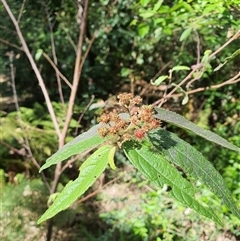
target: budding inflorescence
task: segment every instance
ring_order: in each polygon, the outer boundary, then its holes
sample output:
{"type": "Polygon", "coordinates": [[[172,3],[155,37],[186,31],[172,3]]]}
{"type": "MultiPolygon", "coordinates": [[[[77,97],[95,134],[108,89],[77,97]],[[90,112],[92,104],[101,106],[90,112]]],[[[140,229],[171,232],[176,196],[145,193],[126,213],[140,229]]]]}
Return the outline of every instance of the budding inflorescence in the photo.
{"type": "Polygon", "coordinates": [[[117,142],[121,144],[126,141],[131,139],[142,140],[146,135],[150,131],[160,126],[160,121],[154,118],[154,111],[153,106],[149,105],[142,105],[142,98],[139,96],[133,97],[132,93],[122,93],[117,96],[119,101],[119,105],[124,108],[129,115],[129,119],[124,119],[120,117],[116,110],[114,110],[111,112],[102,114],[99,120],[104,125],[98,129],[99,135],[103,137],[110,135],[117,137],[117,142]]]}

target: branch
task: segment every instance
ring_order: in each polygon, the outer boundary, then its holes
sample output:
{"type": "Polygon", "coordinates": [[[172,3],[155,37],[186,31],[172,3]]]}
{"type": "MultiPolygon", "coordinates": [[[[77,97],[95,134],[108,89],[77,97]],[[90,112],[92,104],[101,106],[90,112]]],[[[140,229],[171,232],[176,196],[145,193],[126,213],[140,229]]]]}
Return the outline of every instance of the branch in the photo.
{"type": "Polygon", "coordinates": [[[17,21],[19,24],[23,11],[26,0],[23,0],[19,13],[17,21]]]}
{"type": "Polygon", "coordinates": [[[72,89],[72,85],[71,84],[65,76],[60,72],[58,68],[46,53],[43,52],[43,55],[51,65],[54,69],[57,73],[58,72],[59,75],[70,88],[72,89]]]}
{"type": "MultiPolygon", "coordinates": [[[[186,92],[188,95],[207,90],[216,89],[220,88],[226,85],[236,84],[236,83],[240,82],[240,78],[237,77],[240,77],[240,71],[239,73],[230,79],[219,84],[214,85],[205,87],[200,87],[196,89],[188,91],[189,92],[186,92]]],[[[170,98],[177,97],[183,96],[183,93],[178,93],[180,94],[175,94],[171,96],[172,97],[170,98]]]]}
{"type": "MultiPolygon", "coordinates": [[[[78,121],[79,125],[84,115],[91,105],[95,97],[96,96],[92,95],[90,101],[89,102],[79,117],[78,121]]],[[[76,127],[75,132],[74,134],[77,135],[78,131],[78,127],[76,127]]]]}
{"type": "Polygon", "coordinates": [[[77,91],[82,68],[81,60],[82,54],[82,49],[84,37],[85,30],[87,18],[87,13],[89,0],[85,0],[83,15],[83,17],[80,28],[80,32],[79,36],[77,52],[76,58],[75,65],[73,80],[72,88],[69,100],[69,104],[66,118],[62,133],[61,144],[59,145],[63,146],[64,144],[67,133],[68,128],[72,117],[75,100],[76,95],[77,91]]]}
{"type": "MultiPolygon", "coordinates": [[[[192,71],[178,84],[166,95],[163,96],[160,100],[156,101],[153,105],[156,105],[161,106],[165,101],[166,103],[167,99],[181,95],[182,94],[173,95],[173,93],[187,81],[191,78],[190,82],[191,84],[195,81],[201,78],[201,77],[205,70],[205,68],[202,63],[197,63],[196,65],[192,66],[192,71]],[[191,79],[194,73],[196,72],[199,71],[199,73],[192,79],[191,79]]],[[[209,57],[209,61],[218,53],[233,41],[239,38],[240,36],[240,30],[235,34],[224,44],[212,53],[209,57]]],[[[202,87],[200,91],[204,91],[202,89],[202,87]]],[[[192,93],[194,92],[189,91],[192,93]]],[[[219,86],[218,84],[217,86],[219,86]]]]}
{"type": "Polygon", "coordinates": [[[23,48],[16,45],[12,43],[8,42],[8,41],[1,38],[0,37],[0,41],[5,44],[15,48],[21,51],[24,51],[23,48]]]}
{"type": "Polygon", "coordinates": [[[1,0],[5,8],[15,27],[17,32],[17,34],[21,42],[23,49],[27,56],[31,65],[31,66],[35,73],[44,96],[48,110],[50,114],[55,130],[59,138],[61,138],[61,134],[59,126],[57,121],[56,116],[54,112],[53,107],[46,88],[42,77],[31,54],[24,38],[22,34],[21,30],[17,21],[8,5],[5,0],[1,0]]]}
{"type": "MultiPolygon", "coordinates": [[[[79,36],[77,52],[74,71],[73,81],[69,102],[67,113],[67,114],[64,125],[59,142],[59,149],[63,146],[64,146],[65,141],[70,122],[72,117],[75,100],[79,82],[79,80],[81,73],[81,65],[82,49],[83,43],[86,24],[88,7],[89,0],[85,0],[84,6],[83,17],[81,22],[79,36]]],[[[56,166],[52,188],[52,193],[54,193],[57,187],[60,175],[61,175],[61,169],[62,165],[60,161],[56,166]]]]}
{"type": "MultiPolygon", "coordinates": [[[[43,4],[45,8],[46,14],[47,16],[50,33],[51,48],[52,52],[53,59],[55,66],[58,66],[58,61],[56,53],[54,38],[53,33],[53,26],[50,20],[50,15],[47,8],[46,4],[43,1],[43,4]]],[[[65,109],[64,99],[62,89],[61,81],[59,73],[60,72],[55,70],[57,82],[59,95],[61,101],[64,109],[65,109]]]]}

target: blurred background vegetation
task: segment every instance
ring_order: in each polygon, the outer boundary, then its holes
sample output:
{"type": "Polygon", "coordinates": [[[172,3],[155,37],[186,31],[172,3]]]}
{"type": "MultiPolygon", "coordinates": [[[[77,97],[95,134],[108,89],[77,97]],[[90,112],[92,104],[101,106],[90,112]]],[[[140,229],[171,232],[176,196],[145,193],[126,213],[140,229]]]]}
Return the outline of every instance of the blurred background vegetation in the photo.
{"type": "MultiPolygon", "coordinates": [[[[114,107],[116,95],[122,92],[132,92],[143,97],[145,104],[152,104],[163,96],[165,81],[158,87],[152,85],[150,81],[156,76],[168,74],[169,69],[177,65],[192,66],[197,63],[198,47],[202,57],[206,50],[214,51],[224,44],[240,27],[240,9],[238,0],[219,1],[215,0],[176,0],[172,1],[144,0],[137,1],[129,0],[92,0],[89,4],[85,40],[82,51],[86,51],[89,43],[94,40],[83,67],[72,119],[68,132],[67,142],[96,123],[103,110],[114,107]],[[182,41],[179,40],[185,30],[186,35],[182,41]]],[[[49,156],[58,150],[58,140],[40,88],[36,77],[22,48],[14,27],[2,3],[0,3],[0,36],[1,142],[0,183],[1,203],[0,236],[5,240],[45,240],[47,224],[36,225],[37,220],[46,208],[49,192],[38,171],[36,163],[41,166],[49,156]],[[13,82],[12,73],[16,76],[13,82]]],[[[52,240],[61,240],[74,241],[79,240],[108,241],[113,240],[149,241],[240,240],[240,221],[235,218],[223,207],[225,227],[221,228],[198,214],[177,204],[167,197],[166,190],[157,190],[132,168],[121,152],[116,156],[118,171],[108,170],[105,174],[87,194],[98,193],[83,201],[79,201],[68,210],[61,213],[55,217],[52,240]]],[[[63,0],[34,0],[22,1],[7,0],[15,17],[19,19],[20,28],[42,75],[59,122],[62,127],[66,114],[65,109],[71,89],[62,80],[62,89],[65,105],[60,100],[55,71],[45,56],[53,59],[53,40],[57,55],[58,69],[70,82],[73,76],[79,30],[77,1],[63,0]]],[[[240,147],[240,87],[237,83],[189,95],[187,105],[181,105],[182,97],[171,98],[162,107],[178,112],[197,124],[217,133],[236,145],[240,147]]],[[[235,199],[240,201],[240,156],[236,153],[216,146],[181,130],[169,126],[168,128],[193,145],[206,156],[223,176],[235,199]]],[[[192,84],[191,89],[217,85],[235,76],[240,70],[240,54],[217,71],[212,70],[239,49],[240,39],[236,39],[216,56],[208,67],[201,79],[192,84]]],[[[78,175],[78,168],[84,158],[79,158],[61,175],[58,190],[78,175]]],[[[214,204],[219,205],[209,191],[205,188],[200,198],[205,198],[214,204]]],[[[172,82],[178,84],[186,75],[185,71],[174,73],[172,82]]],[[[45,171],[46,181],[51,183],[53,179],[54,167],[45,171]]]]}

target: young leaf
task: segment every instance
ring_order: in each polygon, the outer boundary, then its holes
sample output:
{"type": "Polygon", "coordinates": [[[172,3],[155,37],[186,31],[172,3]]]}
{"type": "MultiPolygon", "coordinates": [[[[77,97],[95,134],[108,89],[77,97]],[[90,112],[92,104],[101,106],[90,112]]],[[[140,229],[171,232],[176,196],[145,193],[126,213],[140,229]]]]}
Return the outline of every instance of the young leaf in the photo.
{"type": "Polygon", "coordinates": [[[113,170],[117,170],[115,169],[117,168],[114,162],[114,157],[116,150],[116,146],[113,146],[110,151],[108,157],[108,162],[110,166],[113,170]]]}
{"type": "Polygon", "coordinates": [[[181,34],[180,38],[180,42],[181,42],[186,39],[188,38],[188,37],[191,33],[193,28],[192,27],[188,27],[190,28],[185,29],[183,33],[181,34]]]}
{"type": "Polygon", "coordinates": [[[150,81],[152,85],[159,86],[162,82],[168,78],[168,75],[164,75],[159,77],[153,82],[152,80],[150,81]]]}
{"type": "Polygon", "coordinates": [[[38,61],[41,57],[43,53],[43,50],[42,49],[38,49],[35,55],[35,60],[38,61]]]}
{"type": "Polygon", "coordinates": [[[203,215],[213,220],[219,224],[222,225],[221,221],[213,211],[210,207],[203,206],[194,198],[195,191],[190,182],[183,178],[180,174],[175,167],[174,167],[161,155],[157,152],[153,151],[150,146],[143,143],[137,143],[133,141],[125,142],[123,146],[125,153],[128,158],[138,169],[143,174],[156,185],[162,188],[164,184],[167,184],[171,189],[168,194],[184,205],[193,209],[203,215]]]}
{"type": "Polygon", "coordinates": [[[105,169],[108,163],[108,156],[112,146],[106,145],[101,147],[96,151],[81,165],[79,177],[75,180],[69,182],[58,196],[54,202],[46,211],[41,217],[38,221],[38,224],[54,216],[61,211],[67,208],[90,187],[101,174],[105,169]]]}
{"type": "Polygon", "coordinates": [[[231,210],[234,215],[240,219],[240,212],[233,199],[231,196],[231,193],[228,189],[221,175],[217,171],[211,163],[202,156],[202,154],[189,144],[178,137],[172,133],[162,129],[159,129],[149,133],[149,138],[151,142],[157,150],[164,155],[167,160],[182,168],[186,172],[203,183],[231,210]]]}
{"type": "Polygon", "coordinates": [[[139,15],[143,18],[145,19],[148,18],[152,17],[155,13],[152,11],[148,11],[146,12],[140,13],[139,15]]]}
{"type": "Polygon", "coordinates": [[[138,33],[140,37],[143,37],[148,34],[150,27],[148,25],[144,24],[140,24],[138,27],[138,33]]]}
{"type": "Polygon", "coordinates": [[[98,124],[86,132],[83,133],[65,145],[53,155],[49,158],[46,161],[46,162],[41,168],[39,172],[59,162],[64,160],[73,155],[81,153],[91,148],[92,147],[97,146],[104,142],[104,139],[99,136],[97,132],[98,128],[102,125],[98,124]]]}
{"type": "Polygon", "coordinates": [[[210,141],[229,149],[240,152],[240,148],[239,148],[220,136],[208,130],[203,129],[199,127],[193,123],[189,121],[182,116],[178,114],[162,108],[155,108],[155,109],[157,113],[154,117],[158,118],[163,121],[167,122],[184,129],[191,131],[197,135],[198,135],[210,141]]]}
{"type": "Polygon", "coordinates": [[[151,0],[140,0],[141,5],[144,7],[148,5],[151,0]]]}
{"type": "Polygon", "coordinates": [[[157,12],[161,6],[163,2],[163,0],[158,0],[156,4],[154,5],[153,10],[155,12],[157,12]]]}
{"type": "Polygon", "coordinates": [[[172,68],[172,73],[174,71],[185,70],[189,70],[191,69],[187,66],[176,66],[172,68]]]}

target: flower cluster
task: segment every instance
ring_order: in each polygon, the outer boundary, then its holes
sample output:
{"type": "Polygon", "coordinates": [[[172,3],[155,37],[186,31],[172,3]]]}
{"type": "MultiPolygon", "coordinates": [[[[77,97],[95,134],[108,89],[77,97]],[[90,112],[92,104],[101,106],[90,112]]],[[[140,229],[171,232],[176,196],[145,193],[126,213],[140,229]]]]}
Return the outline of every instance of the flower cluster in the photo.
{"type": "Polygon", "coordinates": [[[148,132],[160,126],[160,121],[154,118],[154,110],[152,106],[142,105],[142,98],[139,96],[133,97],[132,93],[122,93],[117,96],[119,101],[119,105],[125,109],[129,116],[129,119],[124,119],[118,114],[116,110],[114,110],[111,112],[102,114],[99,120],[104,125],[98,129],[99,135],[103,137],[110,135],[117,137],[117,142],[121,144],[125,141],[132,139],[141,140],[145,137],[148,132]]]}

